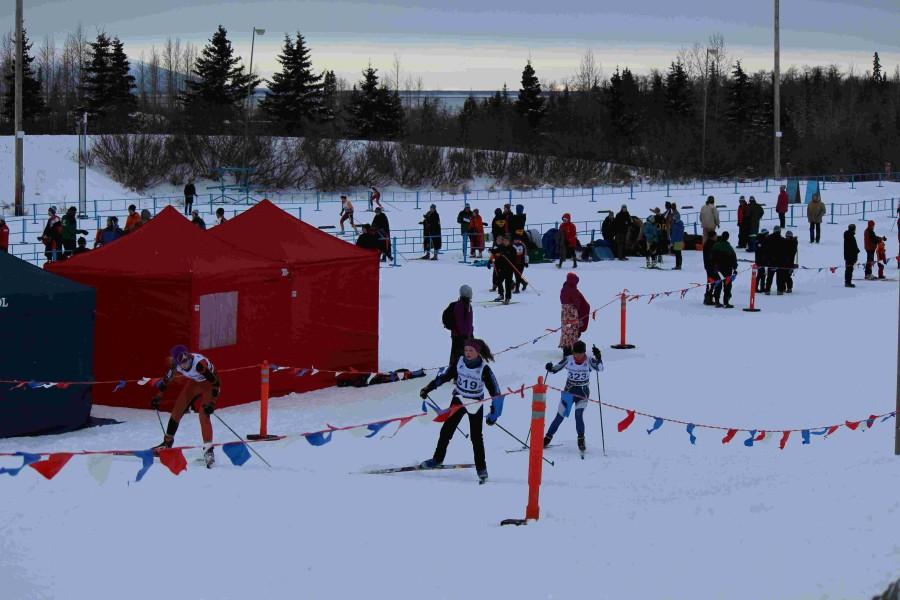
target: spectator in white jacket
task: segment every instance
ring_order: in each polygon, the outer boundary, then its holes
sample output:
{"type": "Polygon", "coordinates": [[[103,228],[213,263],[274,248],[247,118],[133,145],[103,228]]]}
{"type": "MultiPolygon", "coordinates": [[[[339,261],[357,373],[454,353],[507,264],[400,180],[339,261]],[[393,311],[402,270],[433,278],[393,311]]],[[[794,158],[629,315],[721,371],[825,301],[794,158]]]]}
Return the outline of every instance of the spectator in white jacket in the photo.
{"type": "Polygon", "coordinates": [[[702,231],[702,238],[704,243],[711,233],[712,235],[720,225],[719,215],[715,205],[715,200],[713,196],[709,196],[705,204],[700,211],[700,220],[702,231]]]}

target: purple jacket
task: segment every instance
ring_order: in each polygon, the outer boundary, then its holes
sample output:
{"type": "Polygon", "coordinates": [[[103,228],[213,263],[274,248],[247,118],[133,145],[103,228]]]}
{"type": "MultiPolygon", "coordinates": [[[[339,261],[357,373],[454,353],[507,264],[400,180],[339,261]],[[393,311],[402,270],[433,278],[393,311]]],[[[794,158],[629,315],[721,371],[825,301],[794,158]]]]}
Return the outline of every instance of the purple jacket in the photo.
{"type": "Polygon", "coordinates": [[[473,320],[473,313],[471,303],[461,300],[457,300],[454,304],[453,312],[454,318],[454,326],[450,334],[455,337],[472,337],[474,331],[473,320]]]}

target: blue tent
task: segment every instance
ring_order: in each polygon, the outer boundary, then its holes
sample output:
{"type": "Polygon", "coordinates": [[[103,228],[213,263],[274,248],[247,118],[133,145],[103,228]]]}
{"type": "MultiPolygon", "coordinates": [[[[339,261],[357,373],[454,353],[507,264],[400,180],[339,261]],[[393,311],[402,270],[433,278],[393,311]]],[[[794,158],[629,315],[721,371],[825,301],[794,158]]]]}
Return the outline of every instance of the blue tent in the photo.
{"type": "Polygon", "coordinates": [[[612,247],[606,240],[597,240],[593,242],[592,255],[592,260],[596,261],[605,260],[614,260],[615,258],[612,247]]]}
{"type": "Polygon", "coordinates": [[[558,229],[556,228],[551,228],[543,234],[542,241],[542,245],[545,259],[554,260],[559,258],[556,237],[557,239],[558,229]]]}
{"type": "MultiPolygon", "coordinates": [[[[807,182],[805,196],[805,204],[809,204],[811,201],[814,194],[820,193],[818,180],[808,180],[807,182]]],[[[821,193],[820,195],[820,201],[821,199],[821,193]]]]}
{"type": "MultiPolygon", "coordinates": [[[[63,389],[38,387],[37,383],[87,381],[93,379],[93,349],[95,294],[93,289],[52,274],[8,254],[0,251],[0,380],[22,380],[34,383],[17,389],[13,384],[0,384],[0,437],[63,432],[80,428],[89,422],[91,407],[91,387],[84,385],[72,385],[63,389]]],[[[123,323],[123,335],[127,334],[127,323],[123,323]]]]}

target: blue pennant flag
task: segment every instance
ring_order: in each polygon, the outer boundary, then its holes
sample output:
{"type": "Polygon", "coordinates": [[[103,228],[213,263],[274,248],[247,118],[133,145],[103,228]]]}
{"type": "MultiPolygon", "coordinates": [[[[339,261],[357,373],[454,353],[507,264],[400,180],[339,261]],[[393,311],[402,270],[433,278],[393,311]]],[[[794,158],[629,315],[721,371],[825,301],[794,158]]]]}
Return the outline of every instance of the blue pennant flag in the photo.
{"type": "Polygon", "coordinates": [[[142,466],[136,476],[136,482],[140,482],[144,476],[154,463],[154,453],[152,449],[137,451],[133,451],[132,454],[142,459],[142,466]]]}
{"type": "Polygon", "coordinates": [[[657,430],[663,425],[664,421],[662,418],[654,417],[654,423],[650,430],[648,428],[647,433],[648,435],[653,433],[653,432],[657,430]]]}
{"type": "Polygon", "coordinates": [[[695,443],[697,438],[696,437],[693,433],[695,426],[693,423],[691,423],[687,425],[686,430],[690,437],[690,442],[693,446],[695,443]]]}
{"type": "Polygon", "coordinates": [[[366,426],[370,433],[365,436],[366,438],[370,438],[376,435],[381,429],[385,427],[388,423],[386,420],[385,422],[373,423],[366,426]]]}
{"type": "Polygon", "coordinates": [[[305,376],[308,372],[310,370],[303,368],[299,370],[296,375],[297,377],[301,377],[305,376]]]}
{"type": "Polygon", "coordinates": [[[120,380],[112,392],[116,392],[122,389],[126,386],[126,381],[124,380],[120,380]]]}
{"type": "Polygon", "coordinates": [[[752,430],[748,432],[749,434],[749,438],[744,441],[744,445],[748,447],[753,447],[754,443],[754,438],[756,437],[757,431],[758,430],[752,430]]]}
{"type": "Polygon", "coordinates": [[[426,401],[424,400],[422,401],[421,410],[422,412],[427,414],[427,408],[426,401]]]}
{"type": "Polygon", "coordinates": [[[810,431],[807,429],[805,429],[801,431],[802,440],[802,444],[806,445],[810,443],[810,431]]]}
{"type": "Polygon", "coordinates": [[[813,435],[823,435],[828,432],[829,427],[825,427],[820,430],[816,431],[809,432],[813,435]]]}
{"type": "Polygon", "coordinates": [[[33,454],[22,452],[16,452],[15,455],[23,457],[23,462],[21,466],[16,468],[0,468],[0,474],[8,474],[11,476],[16,476],[23,469],[30,464],[37,462],[41,459],[41,456],[37,454],[33,454]]]}
{"type": "Polygon", "coordinates": [[[536,344],[539,340],[541,338],[535,338],[532,342],[532,344],[536,344]]]}
{"type": "Polygon", "coordinates": [[[564,417],[568,418],[575,400],[574,396],[571,393],[563,391],[561,394],[561,401],[564,407],[564,417]]]}
{"type": "Polygon", "coordinates": [[[227,455],[234,466],[241,466],[248,461],[251,457],[250,453],[245,443],[241,442],[231,442],[229,443],[225,443],[222,447],[223,452],[227,455]]]}
{"type": "Polygon", "coordinates": [[[896,412],[893,412],[883,417],[880,422],[883,422],[891,418],[895,417],[896,412]]]}
{"type": "Polygon", "coordinates": [[[321,432],[313,433],[305,435],[306,440],[313,446],[321,446],[330,442],[333,434],[331,431],[326,432],[321,432]]]}
{"type": "Polygon", "coordinates": [[[34,380],[27,382],[27,386],[31,389],[36,389],[42,387],[43,383],[34,380]]]}

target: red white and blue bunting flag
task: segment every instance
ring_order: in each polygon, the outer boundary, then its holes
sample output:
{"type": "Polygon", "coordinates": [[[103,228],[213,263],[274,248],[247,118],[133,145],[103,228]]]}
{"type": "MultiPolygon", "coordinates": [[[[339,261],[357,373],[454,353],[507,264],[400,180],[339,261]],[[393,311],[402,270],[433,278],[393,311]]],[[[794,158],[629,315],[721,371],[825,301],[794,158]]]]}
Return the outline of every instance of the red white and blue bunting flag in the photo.
{"type": "MultiPolygon", "coordinates": [[[[896,417],[896,411],[882,414],[870,414],[867,419],[852,421],[848,420],[838,424],[800,429],[785,429],[739,428],[713,425],[697,424],[683,420],[661,417],[620,406],[587,398],[591,402],[598,403],[610,408],[624,412],[625,416],[617,423],[617,431],[623,432],[630,428],[638,415],[652,420],[652,426],[644,431],[649,435],[661,428],[666,421],[685,425],[691,445],[696,445],[698,438],[694,429],[712,429],[726,432],[721,439],[721,445],[729,444],[738,433],[747,433],[748,437],[742,442],[745,446],[752,447],[758,443],[773,440],[776,433],[781,433],[779,448],[784,449],[792,432],[800,432],[803,445],[810,444],[812,436],[830,437],[842,427],[852,430],[858,430],[861,426],[867,429],[872,427],[877,423],[896,417]]],[[[577,399],[585,399],[584,397],[553,386],[547,387],[577,399]]]]}

